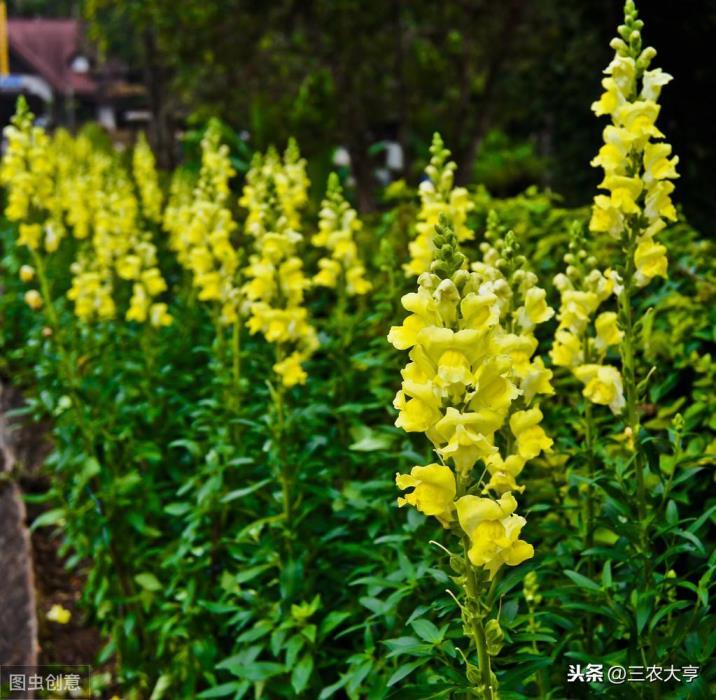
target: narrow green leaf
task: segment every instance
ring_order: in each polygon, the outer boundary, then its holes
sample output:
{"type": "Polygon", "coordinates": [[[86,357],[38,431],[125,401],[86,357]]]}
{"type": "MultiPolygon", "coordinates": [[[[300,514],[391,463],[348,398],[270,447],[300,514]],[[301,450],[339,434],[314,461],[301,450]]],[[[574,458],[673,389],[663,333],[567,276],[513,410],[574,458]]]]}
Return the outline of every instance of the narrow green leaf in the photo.
{"type": "Polygon", "coordinates": [[[403,665],[396,670],[387,682],[387,687],[391,687],[399,682],[419,667],[425,664],[428,660],[426,657],[403,665]]]}
{"type": "Polygon", "coordinates": [[[570,570],[565,570],[564,573],[569,578],[578,586],[593,591],[600,591],[600,586],[590,579],[577,572],[570,570]]]}
{"type": "Polygon", "coordinates": [[[291,675],[291,684],[296,694],[300,694],[307,686],[314,667],[313,657],[309,654],[305,654],[294,668],[291,675]]]}
{"type": "Polygon", "coordinates": [[[144,589],[153,592],[161,590],[162,586],[161,584],[154,574],[146,572],[135,575],[134,580],[144,589]]]}

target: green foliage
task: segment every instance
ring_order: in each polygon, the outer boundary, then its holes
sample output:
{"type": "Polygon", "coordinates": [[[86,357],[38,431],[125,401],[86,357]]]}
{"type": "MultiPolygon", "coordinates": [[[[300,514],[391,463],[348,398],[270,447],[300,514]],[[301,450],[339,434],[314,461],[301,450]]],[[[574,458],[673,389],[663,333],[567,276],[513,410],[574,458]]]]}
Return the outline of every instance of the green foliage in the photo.
{"type": "MultiPolygon", "coordinates": [[[[54,449],[46,465],[51,481],[47,510],[33,526],[58,528],[71,564],[87,574],[84,608],[108,641],[99,658],[115,657],[121,686],[128,697],[273,698],[448,698],[466,691],[464,661],[457,650],[463,633],[452,597],[449,556],[427,542],[440,537],[439,527],[415,511],[397,513],[392,475],[425,461],[425,445],[390,426],[400,360],[384,341],[390,326],[400,321],[399,297],[410,286],[400,268],[417,212],[410,189],[395,185],[386,195],[386,207],[358,235],[375,289],[367,299],[352,302],[336,317],[334,306],[318,293],[309,298],[323,347],[308,365],[309,383],[286,392],[282,416],[276,413],[275,388],[266,384],[273,358],[266,342],[242,332],[241,404],[226,399],[234,382],[214,327],[173,258],[164,251],[159,263],[174,292],[171,327],[154,330],[122,321],[85,325],[74,319],[65,297],[71,249],[52,256],[48,272],[66,345],[61,349],[40,315],[23,305],[18,270],[27,259],[8,223],[2,230],[1,352],[3,373],[27,390],[29,413],[52,422],[54,449]],[[293,513],[285,512],[287,488],[293,513]]],[[[526,472],[527,533],[538,554],[532,562],[501,576],[493,593],[499,616],[488,623],[488,641],[503,698],[562,697],[585,690],[566,685],[567,663],[642,664],[644,652],[665,664],[701,666],[694,684],[669,687],[670,698],[708,697],[715,683],[708,663],[716,645],[710,595],[714,585],[713,530],[716,500],[706,489],[713,479],[716,415],[713,392],[716,273],[713,246],[681,220],[663,236],[673,263],[668,283],[647,288],[640,311],[641,377],[656,367],[643,391],[644,441],[649,457],[653,575],[647,589],[634,586],[643,577],[633,502],[625,485],[630,467],[617,457],[620,435],[610,416],[600,416],[599,468],[593,478],[585,476],[578,386],[571,377],[560,377],[555,398],[543,404],[546,430],[557,439],[558,449],[526,472]],[[592,550],[585,552],[580,527],[586,484],[598,494],[597,532],[592,550]],[[528,570],[534,572],[529,594],[521,586],[528,570]]],[[[463,252],[476,260],[490,210],[513,235],[547,286],[568,249],[570,223],[585,221],[586,209],[565,209],[554,196],[531,189],[513,198],[497,199],[478,186],[471,223],[479,235],[463,252]]],[[[614,697],[611,685],[591,684],[595,696],[614,697]]]]}

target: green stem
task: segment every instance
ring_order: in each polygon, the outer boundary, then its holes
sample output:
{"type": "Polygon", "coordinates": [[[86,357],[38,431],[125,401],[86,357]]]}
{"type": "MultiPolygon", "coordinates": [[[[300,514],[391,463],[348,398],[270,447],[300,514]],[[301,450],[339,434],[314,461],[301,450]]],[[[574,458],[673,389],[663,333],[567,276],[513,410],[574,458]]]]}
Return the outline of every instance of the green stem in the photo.
{"type": "MultiPolygon", "coordinates": [[[[585,426],[585,447],[587,463],[587,474],[588,480],[586,496],[586,510],[584,540],[586,550],[590,550],[594,545],[594,524],[595,510],[593,481],[595,474],[595,458],[594,449],[596,429],[591,401],[585,398],[584,420],[585,426]]],[[[593,614],[588,611],[586,619],[586,648],[591,651],[594,639],[593,630],[593,614]]],[[[582,338],[582,343],[585,354],[585,362],[589,364],[592,360],[587,333],[585,332],[582,338]]],[[[593,579],[595,574],[594,560],[591,554],[587,557],[587,572],[588,578],[593,579]]]]}
{"type": "Polygon", "coordinates": [[[624,326],[624,338],[620,345],[626,397],[627,421],[633,443],[635,469],[637,492],[637,509],[642,537],[642,545],[646,544],[645,522],[647,510],[643,455],[640,449],[639,439],[640,425],[635,364],[635,348],[636,342],[631,295],[633,291],[635,270],[634,256],[637,236],[635,224],[628,229],[629,238],[626,252],[627,258],[623,282],[623,288],[618,300],[624,326]]]}
{"type": "MultiPolygon", "coordinates": [[[[649,555],[649,538],[647,520],[647,502],[644,473],[645,467],[644,457],[639,438],[641,426],[638,410],[638,393],[635,364],[635,349],[637,340],[634,325],[634,313],[632,305],[632,296],[635,285],[635,263],[634,258],[639,230],[639,220],[634,220],[627,228],[627,244],[625,252],[627,257],[623,279],[623,288],[619,296],[619,306],[623,323],[624,337],[620,346],[626,396],[627,424],[631,433],[630,438],[634,455],[634,465],[636,481],[639,547],[640,553],[644,559],[643,591],[648,590],[652,574],[652,561],[649,555]]],[[[640,643],[640,651],[644,654],[643,647],[640,643]]]]}
{"type": "MultiPolygon", "coordinates": [[[[37,251],[32,250],[32,256],[40,285],[45,315],[52,332],[52,337],[60,359],[59,367],[72,403],[73,412],[85,445],[86,452],[99,462],[95,441],[95,433],[87,422],[79,394],[80,380],[75,363],[65,347],[63,329],[53,303],[51,289],[42,257],[37,251]]],[[[112,564],[117,574],[121,590],[128,606],[136,608],[137,619],[142,620],[141,611],[130,603],[135,594],[133,585],[127,577],[123,560],[110,535],[108,550],[112,564]]],[[[105,513],[101,516],[107,525],[112,521],[112,516],[105,513]]],[[[96,476],[88,486],[96,485],[96,476]]],[[[110,526],[110,532],[119,531],[117,527],[114,531],[110,526]]]]}
{"type": "Polygon", "coordinates": [[[240,354],[241,348],[240,342],[241,328],[240,318],[233,324],[232,333],[232,368],[234,388],[234,392],[236,399],[237,407],[240,406],[240,395],[241,391],[240,387],[241,377],[241,358],[240,354]]]}
{"type": "MultiPolygon", "coordinates": [[[[275,419],[273,423],[273,433],[277,462],[277,473],[282,489],[285,543],[287,557],[290,562],[292,555],[292,541],[293,535],[292,530],[293,510],[292,487],[292,479],[285,450],[286,429],[285,418],[285,388],[280,378],[272,392],[274,403],[275,419]]],[[[282,361],[284,356],[283,348],[276,346],[276,363],[282,361]]]]}
{"type": "MultiPolygon", "coordinates": [[[[495,700],[492,686],[490,657],[488,652],[478,586],[475,574],[475,570],[470,561],[469,557],[470,541],[467,535],[463,533],[462,538],[465,573],[464,577],[465,581],[464,589],[467,600],[467,609],[471,620],[468,628],[477,652],[478,663],[485,700],[495,700]]],[[[466,486],[461,476],[458,475],[458,498],[465,494],[466,486]]]]}
{"type": "MultiPolygon", "coordinates": [[[[535,677],[538,687],[540,698],[545,698],[547,695],[542,669],[535,672],[535,677]]],[[[531,604],[529,607],[529,628],[533,635],[537,633],[538,629],[535,617],[535,612],[534,608],[531,604]]],[[[532,644],[532,649],[536,657],[540,654],[536,640],[533,639],[532,644]]]]}

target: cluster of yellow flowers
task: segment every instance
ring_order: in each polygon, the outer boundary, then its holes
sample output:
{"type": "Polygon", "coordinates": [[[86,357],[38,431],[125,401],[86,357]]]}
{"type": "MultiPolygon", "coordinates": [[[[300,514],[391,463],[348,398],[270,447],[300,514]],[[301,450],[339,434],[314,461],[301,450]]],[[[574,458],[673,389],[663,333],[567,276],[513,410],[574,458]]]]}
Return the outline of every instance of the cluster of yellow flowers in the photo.
{"type": "Polygon", "coordinates": [[[248,211],[245,226],[246,232],[254,238],[254,252],[250,257],[246,270],[247,282],[244,287],[249,314],[248,327],[252,335],[260,331],[276,348],[276,361],[273,368],[286,387],[304,383],[308,376],[301,365],[318,347],[317,333],[309,320],[308,311],[303,304],[305,291],[310,284],[304,273],[302,259],[295,253],[303,240],[301,229],[301,211],[307,202],[309,182],[306,173],[306,163],[300,156],[295,142],[290,142],[282,159],[274,149],[254,157],[239,204],[248,211]]]}
{"type": "Polygon", "coordinates": [[[426,168],[427,179],[420,184],[419,191],[421,205],[416,226],[416,237],[409,245],[410,262],[403,266],[407,276],[418,276],[429,269],[435,253],[433,238],[435,227],[443,214],[448,218],[460,242],[473,239],[475,233],[466,225],[468,213],[475,207],[465,187],[454,187],[454,177],[457,166],[455,162],[449,160],[451,153],[445,146],[440,135],[435,132],[430,150],[432,156],[429,164],[426,168]]]}
{"type": "MultiPolygon", "coordinates": [[[[113,318],[116,314],[114,295],[115,277],[132,282],[133,291],[126,319],[141,322],[150,321],[155,327],[171,323],[166,304],[154,301],[167,287],[157,265],[156,249],[149,235],[140,226],[137,201],[132,182],[115,155],[96,149],[88,136],[82,134],[75,138],[60,129],[51,139],[42,128],[33,126],[33,117],[24,101],[20,99],[16,115],[6,131],[8,147],[0,172],[0,178],[8,190],[7,216],[11,221],[20,221],[18,242],[30,250],[36,265],[41,264],[41,253],[55,253],[69,230],[80,243],[75,261],[71,264],[72,284],[67,296],[74,302],[76,315],[83,321],[113,318]]],[[[34,309],[42,307],[42,295],[36,290],[28,290],[26,302],[34,309]]],[[[35,276],[34,267],[23,266],[20,277],[29,283],[35,276]]]]}
{"type": "Polygon", "coordinates": [[[113,288],[117,277],[132,284],[132,293],[125,319],[143,323],[148,321],[154,326],[168,325],[172,321],[165,303],[154,301],[168,287],[157,265],[156,248],[148,232],[141,227],[138,202],[133,184],[126,171],[118,163],[112,162],[106,167],[99,166],[104,175],[94,192],[95,201],[92,219],[90,245],[81,251],[71,269],[74,274],[72,287],[67,295],[75,301],[75,314],[83,320],[90,320],[96,315],[100,318],[111,318],[114,314],[113,288]]]}
{"type": "Polygon", "coordinates": [[[536,394],[552,394],[551,375],[540,358],[531,359],[538,345],[532,330],[553,315],[533,274],[522,269],[511,236],[501,243],[501,250],[487,244],[485,260],[468,271],[449,221],[443,216],[433,239],[437,254],[430,271],[420,275],[418,291],[404,296],[401,303],[410,313],[401,326],[392,328],[387,339],[399,350],[410,349],[410,363],[402,370],[403,381],[394,403],[400,414],[395,424],[410,432],[425,432],[443,463],[414,467],[409,474],[398,474],[395,481],[400,489],[414,488],[398,504],[411,504],[426,515],[434,516],[446,527],[452,527],[455,517],[470,541],[469,559],[475,567],[484,567],[491,578],[503,564],[516,565],[534,555],[532,546],[518,538],[526,520],[515,513],[517,504],[512,492],[523,490],[515,480],[528,460],[551,448],[552,442],[540,425],[543,413],[532,403],[536,394]],[[485,485],[482,477],[472,480],[472,470],[479,462],[491,474],[485,485]],[[483,496],[492,491],[500,497],[483,496]]]}
{"type": "Polygon", "coordinates": [[[679,157],[671,157],[671,146],[660,140],[664,136],[655,125],[661,107],[657,102],[662,88],[673,78],[658,68],[648,70],[656,52],[651,46],[642,50],[641,30],[643,26],[633,2],[629,0],[625,8],[625,23],[618,28],[620,36],[612,40],[611,46],[617,54],[604,72],[608,75],[602,82],[605,92],[591,107],[597,115],[610,115],[612,123],[604,129],[604,143],[591,165],[603,168],[605,177],[599,188],[607,190],[609,195],[596,195],[590,227],[593,232],[605,232],[628,245],[629,263],[635,270],[634,280],[639,287],[647,284],[654,276],[667,276],[666,248],[654,239],[665,226],[665,220],[674,221],[677,215],[670,196],[674,189],[672,179],[678,177],[676,169],[679,157]]]}
{"type": "Polygon", "coordinates": [[[230,161],[228,146],[221,143],[221,127],[217,121],[211,121],[201,144],[202,157],[198,181],[191,192],[189,179],[183,174],[173,179],[170,200],[164,215],[164,225],[170,236],[170,244],[182,266],[190,272],[200,300],[218,303],[218,321],[225,325],[238,324],[240,307],[240,287],[238,282],[239,256],[232,242],[232,234],[238,229],[229,207],[230,188],[228,183],[235,173],[230,161]]]}
{"type": "Polygon", "coordinates": [[[565,257],[566,271],[557,275],[553,281],[561,296],[558,327],[550,355],[554,365],[567,368],[585,385],[584,396],[594,403],[608,406],[615,415],[620,414],[625,406],[625,401],[622,377],[617,367],[603,362],[609,347],[619,345],[624,335],[618,324],[617,312],[604,310],[595,317],[599,307],[613,296],[617,298],[622,289],[620,277],[614,270],[608,269],[603,272],[596,267],[596,260],[583,249],[578,226],[576,226],[570,246],[570,251],[565,257]]]}
{"type": "Polygon", "coordinates": [[[362,228],[362,224],[356,212],[344,198],[338,177],[334,172],[328,178],[327,192],[319,214],[319,232],[311,238],[313,245],[326,248],[331,256],[323,257],[318,263],[320,270],[313,280],[316,285],[336,288],[339,284],[344,285],[346,292],[350,296],[367,294],[373,286],[365,277],[365,268],[360,259],[354,235],[362,228]]]}
{"type": "Polygon", "coordinates": [[[143,214],[146,220],[155,224],[160,224],[162,220],[163,195],[160,185],[156,165],[156,159],[143,133],[140,133],[132,154],[132,171],[139,194],[143,214]]]}
{"type": "Polygon", "coordinates": [[[61,193],[57,188],[58,155],[62,149],[53,148],[53,144],[44,129],[34,126],[34,118],[24,98],[19,98],[16,113],[4,131],[7,144],[0,171],[0,182],[7,190],[7,203],[5,214],[8,220],[19,223],[18,243],[27,247],[33,252],[42,249],[49,253],[56,252],[66,231],[63,221],[63,202],[61,193]]]}

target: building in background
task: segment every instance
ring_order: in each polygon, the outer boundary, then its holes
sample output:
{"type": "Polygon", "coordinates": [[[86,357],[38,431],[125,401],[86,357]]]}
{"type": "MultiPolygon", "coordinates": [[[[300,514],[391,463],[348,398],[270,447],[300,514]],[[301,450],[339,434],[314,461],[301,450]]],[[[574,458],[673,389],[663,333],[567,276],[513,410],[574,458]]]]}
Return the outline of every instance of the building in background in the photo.
{"type": "Polygon", "coordinates": [[[72,130],[89,121],[99,122],[119,140],[139,128],[145,128],[148,117],[146,91],[140,83],[130,81],[126,67],[115,61],[98,62],[96,55],[84,34],[82,23],[76,19],[16,19],[4,17],[4,3],[0,3],[0,126],[7,124],[14,111],[17,97],[24,94],[40,123],[48,127],[63,126],[72,130]]]}

